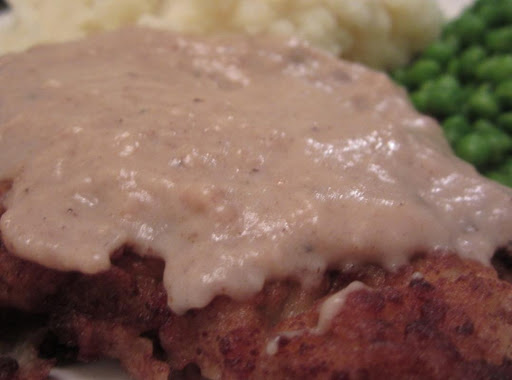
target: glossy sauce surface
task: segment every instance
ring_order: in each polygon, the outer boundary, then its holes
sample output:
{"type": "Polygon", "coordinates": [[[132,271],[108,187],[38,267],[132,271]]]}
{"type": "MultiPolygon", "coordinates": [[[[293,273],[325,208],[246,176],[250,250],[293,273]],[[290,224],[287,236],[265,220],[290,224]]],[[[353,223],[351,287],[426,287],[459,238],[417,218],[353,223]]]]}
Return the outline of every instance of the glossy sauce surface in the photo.
{"type": "Polygon", "coordinates": [[[207,304],[216,295],[225,294],[240,300],[258,292],[268,278],[295,277],[307,286],[318,280],[326,268],[357,262],[377,262],[389,268],[404,264],[414,252],[453,251],[465,257],[488,263],[496,247],[507,243],[512,236],[512,191],[483,178],[452,154],[437,123],[414,112],[403,92],[381,74],[330,57],[290,39],[282,42],[238,37],[210,40],[132,28],[79,42],[38,48],[27,53],[0,57],[0,179],[13,181],[0,223],[3,241],[12,253],[52,268],[95,273],[109,268],[111,253],[128,244],[140,254],[161,257],[166,261],[164,279],[171,308],[178,313],[207,304]]]}

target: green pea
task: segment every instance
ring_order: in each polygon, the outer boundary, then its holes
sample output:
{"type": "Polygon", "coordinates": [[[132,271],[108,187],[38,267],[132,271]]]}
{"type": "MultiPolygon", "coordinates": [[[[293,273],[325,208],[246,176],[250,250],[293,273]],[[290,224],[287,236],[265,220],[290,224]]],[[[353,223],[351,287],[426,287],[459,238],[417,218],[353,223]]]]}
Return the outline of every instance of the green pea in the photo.
{"type": "Polygon", "coordinates": [[[489,58],[486,59],[479,64],[476,69],[476,75],[478,79],[485,81],[489,81],[497,84],[512,77],[512,54],[506,55],[500,55],[489,58]]]}
{"type": "Polygon", "coordinates": [[[420,59],[403,72],[399,72],[393,75],[396,80],[405,82],[411,91],[411,99],[417,109],[440,120],[445,136],[457,155],[473,164],[481,171],[512,188],[512,0],[477,0],[458,19],[448,23],[444,27],[441,39],[427,47],[420,59]]]}
{"type": "Polygon", "coordinates": [[[443,118],[456,113],[459,109],[463,93],[459,83],[453,76],[448,75],[444,75],[423,85],[422,89],[428,94],[426,106],[428,112],[439,118],[443,118]]]}
{"type": "Polygon", "coordinates": [[[485,39],[485,44],[489,51],[497,53],[505,53],[512,52],[512,26],[508,26],[488,32],[485,39]]]}
{"type": "Polygon", "coordinates": [[[478,16],[483,20],[485,24],[491,27],[494,26],[498,26],[502,24],[503,20],[503,17],[498,6],[491,4],[481,4],[481,7],[477,2],[476,7],[478,16]]]}
{"type": "Polygon", "coordinates": [[[497,119],[497,123],[498,127],[507,132],[511,134],[512,134],[512,112],[508,112],[506,113],[502,113],[497,119]]]}
{"type": "Polygon", "coordinates": [[[466,78],[470,78],[475,76],[475,71],[477,66],[486,58],[487,54],[484,48],[480,46],[476,45],[469,48],[464,51],[460,56],[458,68],[458,72],[461,77],[466,78]]]}
{"type": "Polygon", "coordinates": [[[474,82],[469,82],[469,84],[465,85],[463,88],[463,90],[465,97],[466,100],[469,99],[478,88],[475,84],[474,82]]]}
{"type": "Polygon", "coordinates": [[[470,115],[476,118],[486,118],[491,119],[495,117],[499,112],[499,107],[495,99],[490,91],[486,89],[480,89],[473,93],[468,99],[467,104],[468,111],[470,115]]]}
{"type": "Polygon", "coordinates": [[[459,74],[460,67],[460,63],[458,59],[457,58],[453,58],[448,62],[447,66],[446,71],[449,75],[456,76],[460,75],[459,74]]]}
{"type": "Polygon", "coordinates": [[[467,12],[457,19],[453,24],[452,33],[458,36],[462,45],[467,46],[471,45],[480,41],[485,32],[486,27],[485,23],[481,18],[474,14],[467,12]]]}
{"type": "Polygon", "coordinates": [[[507,186],[512,187],[512,157],[509,157],[497,167],[492,170],[492,171],[485,173],[486,176],[503,184],[507,186]]]}
{"type": "Polygon", "coordinates": [[[509,0],[504,0],[506,1],[502,1],[499,8],[501,16],[501,21],[503,25],[512,24],[512,2],[509,0]]]}
{"type": "Polygon", "coordinates": [[[445,25],[442,31],[441,37],[444,39],[449,39],[452,41],[457,41],[457,44],[459,44],[459,39],[456,33],[456,26],[455,21],[453,21],[446,24],[445,25]]]}
{"type": "Polygon", "coordinates": [[[398,68],[400,69],[397,69],[392,73],[391,78],[397,83],[403,85],[406,83],[406,79],[407,73],[406,75],[406,70],[402,68],[398,68]]]}
{"type": "Polygon", "coordinates": [[[487,5],[488,0],[477,0],[473,2],[472,10],[477,11],[479,11],[486,3],[487,5]]]}
{"type": "Polygon", "coordinates": [[[467,161],[471,163],[477,167],[481,167],[486,165],[490,161],[492,157],[492,148],[490,144],[484,139],[482,139],[480,134],[476,132],[473,132],[468,134],[458,141],[455,147],[455,151],[458,156],[467,161]]]}
{"type": "Polygon", "coordinates": [[[456,45],[448,41],[444,41],[440,40],[433,43],[425,50],[423,54],[423,58],[431,59],[437,62],[442,66],[448,63],[452,56],[456,53],[457,47],[456,45]]]}
{"type": "Polygon", "coordinates": [[[422,90],[418,90],[410,95],[411,100],[413,104],[418,111],[423,113],[427,112],[428,97],[429,97],[427,91],[422,90]]]}
{"type": "Polygon", "coordinates": [[[442,125],[443,130],[446,137],[450,144],[450,145],[454,146],[460,139],[471,131],[470,125],[468,121],[464,116],[460,115],[456,115],[445,119],[442,125]]]}
{"type": "Polygon", "coordinates": [[[512,187],[512,175],[510,174],[504,173],[500,171],[492,171],[484,174],[491,179],[505,186],[512,187]]]}
{"type": "Polygon", "coordinates": [[[509,1],[501,7],[501,12],[504,24],[511,24],[512,22],[512,2],[509,1]]]}
{"type": "Polygon", "coordinates": [[[492,153],[489,159],[489,163],[497,163],[503,161],[507,152],[509,151],[512,146],[512,138],[505,133],[499,129],[492,123],[488,120],[478,120],[473,126],[476,133],[478,133],[483,141],[485,141],[491,148],[492,153]]]}
{"type": "Polygon", "coordinates": [[[407,77],[406,82],[409,88],[416,88],[425,82],[429,80],[434,78],[440,74],[441,70],[439,63],[433,60],[429,59],[420,59],[411,67],[407,73],[407,77]]]}
{"type": "Polygon", "coordinates": [[[435,81],[436,85],[452,89],[456,88],[460,88],[460,84],[457,78],[453,76],[444,74],[438,77],[435,81]]]}
{"type": "Polygon", "coordinates": [[[495,92],[495,96],[499,104],[505,109],[507,109],[512,110],[512,79],[511,79],[499,84],[496,88],[495,92]]]}
{"type": "Polygon", "coordinates": [[[500,165],[498,168],[499,171],[512,177],[512,158],[510,157],[509,157],[501,164],[500,165]]]}
{"type": "Polygon", "coordinates": [[[490,121],[486,119],[479,119],[474,123],[473,124],[473,129],[478,132],[484,133],[494,129],[495,128],[494,124],[490,121]]]}

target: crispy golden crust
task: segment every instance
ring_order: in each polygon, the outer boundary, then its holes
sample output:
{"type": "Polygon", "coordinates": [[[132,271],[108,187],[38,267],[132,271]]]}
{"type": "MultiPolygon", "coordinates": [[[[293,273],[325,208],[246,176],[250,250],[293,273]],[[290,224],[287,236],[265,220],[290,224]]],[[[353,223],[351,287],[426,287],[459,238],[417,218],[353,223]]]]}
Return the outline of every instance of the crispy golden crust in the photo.
{"type": "Polygon", "coordinates": [[[277,309],[293,304],[284,293],[297,297],[297,291],[282,290],[283,284],[271,285],[251,303],[240,305],[227,300],[217,300],[205,310],[179,319],[185,326],[172,322],[164,326],[161,335],[163,344],[170,343],[166,348],[188,353],[180,360],[197,362],[211,377],[234,378],[323,378],[327,379],[390,378],[452,378],[483,379],[492,376],[512,378],[511,350],[512,336],[512,290],[510,285],[497,279],[493,270],[474,263],[465,263],[456,257],[419,258],[396,274],[390,274],[371,266],[346,273],[332,274],[327,292],[336,291],[350,280],[357,278],[370,286],[373,290],[360,290],[349,295],[345,306],[334,320],[331,330],[321,335],[306,331],[317,324],[319,300],[304,312],[301,305],[297,315],[288,316],[289,311],[280,316],[267,319],[262,311],[272,302],[277,309]],[[267,355],[266,346],[279,334],[277,354],[267,355]],[[422,273],[423,279],[418,274],[413,276],[414,271],[422,273]],[[288,332],[305,331],[297,334],[288,332]]]}
{"type": "MultiPolygon", "coordinates": [[[[71,352],[79,360],[88,361],[103,357],[117,358],[132,375],[141,379],[165,379],[171,369],[181,369],[195,362],[207,377],[228,379],[263,378],[346,379],[399,378],[408,379],[458,378],[470,379],[512,378],[512,285],[498,278],[496,272],[477,263],[463,261],[455,256],[419,257],[395,274],[369,265],[326,274],[323,283],[313,290],[304,290],[293,280],[268,283],[257,296],[247,302],[238,302],[219,296],[206,308],[178,316],[169,311],[162,282],[162,262],[154,259],[142,259],[128,252],[118,254],[110,271],[92,276],[75,273],[58,273],[18,259],[0,250],[0,305],[33,310],[43,314],[38,330],[46,333],[36,344],[45,358],[71,352]],[[319,305],[329,296],[355,280],[363,281],[370,289],[352,292],[326,334],[315,334],[309,330],[317,325],[319,305]]],[[[5,370],[0,364],[0,372],[21,373],[14,363],[3,357],[5,370]]],[[[30,379],[45,378],[36,373],[30,379]]]]}

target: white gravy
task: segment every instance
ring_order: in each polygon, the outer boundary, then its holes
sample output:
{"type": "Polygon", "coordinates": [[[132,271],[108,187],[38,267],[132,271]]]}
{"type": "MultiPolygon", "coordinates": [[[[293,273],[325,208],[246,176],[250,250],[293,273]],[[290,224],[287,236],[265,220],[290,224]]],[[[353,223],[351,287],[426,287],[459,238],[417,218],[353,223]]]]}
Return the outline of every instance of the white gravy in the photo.
{"type": "Polygon", "coordinates": [[[363,283],[358,281],[354,281],[341,290],[331,295],[324,300],[319,307],[318,320],[316,327],[298,330],[286,331],[281,332],[271,339],[266,346],[266,350],[267,355],[275,355],[279,350],[279,343],[282,338],[290,339],[305,334],[311,334],[322,335],[328,331],[334,319],[340,312],[343,308],[349,295],[357,291],[362,290],[372,291],[372,289],[368,287],[363,283]]]}
{"type": "Polygon", "coordinates": [[[109,269],[111,253],[127,244],[142,255],[158,256],[165,260],[164,281],[172,310],[178,313],[204,306],[221,293],[239,300],[257,293],[268,278],[295,277],[307,286],[316,282],[326,268],[348,263],[372,261],[391,268],[404,264],[415,252],[452,251],[487,264],[497,246],[505,245],[512,236],[512,191],[479,176],[472,167],[453,156],[436,122],[415,112],[402,92],[386,76],[330,57],[293,40],[282,42],[237,37],[211,40],[184,37],[158,31],[129,29],[74,43],[37,48],[25,53],[0,57],[0,178],[14,183],[5,200],[0,225],[3,241],[12,253],[52,268],[93,273],[109,269]]]}

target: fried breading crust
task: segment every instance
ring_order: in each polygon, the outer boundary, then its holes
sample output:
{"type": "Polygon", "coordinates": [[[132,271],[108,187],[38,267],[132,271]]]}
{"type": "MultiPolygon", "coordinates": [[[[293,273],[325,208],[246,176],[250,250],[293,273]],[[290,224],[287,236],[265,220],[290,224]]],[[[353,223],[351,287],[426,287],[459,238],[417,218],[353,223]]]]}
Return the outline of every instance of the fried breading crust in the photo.
{"type": "Polygon", "coordinates": [[[44,331],[40,330],[42,319],[40,316],[36,316],[9,309],[0,309],[0,380],[25,380],[45,378],[54,364],[55,360],[39,358],[36,348],[44,331]]]}
{"type": "MultiPolygon", "coordinates": [[[[201,368],[203,376],[214,379],[375,379],[379,378],[410,379],[462,378],[467,379],[512,378],[512,285],[499,279],[493,268],[462,260],[454,255],[420,256],[394,274],[376,266],[366,265],[326,273],[323,282],[314,289],[303,289],[293,279],[269,282],[259,294],[247,301],[237,301],[220,296],[204,309],[192,310],[180,317],[168,310],[166,294],[162,284],[163,261],[140,257],[126,249],[115,254],[111,270],[100,274],[60,273],[14,257],[2,248],[0,252],[0,304],[3,310],[21,310],[39,315],[35,345],[43,357],[70,355],[81,361],[90,361],[105,357],[116,358],[137,379],[166,379],[171,369],[181,369],[194,362],[201,368]],[[319,334],[311,330],[317,325],[319,308],[326,297],[342,289],[356,279],[370,288],[351,292],[326,333],[319,334]]],[[[38,359],[41,370],[21,377],[24,364],[2,356],[0,360],[0,378],[38,379],[47,377],[49,362],[38,359]]]]}

